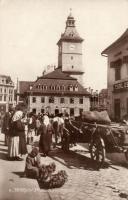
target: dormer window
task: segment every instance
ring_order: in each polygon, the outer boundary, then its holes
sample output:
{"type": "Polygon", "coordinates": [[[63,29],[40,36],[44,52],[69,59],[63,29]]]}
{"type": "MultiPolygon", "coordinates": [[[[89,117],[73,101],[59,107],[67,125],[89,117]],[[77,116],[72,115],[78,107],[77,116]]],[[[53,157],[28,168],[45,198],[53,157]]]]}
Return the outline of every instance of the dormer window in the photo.
{"type": "Polygon", "coordinates": [[[67,90],[70,91],[70,86],[69,87],[68,85],[67,90]]]}
{"type": "Polygon", "coordinates": [[[48,89],[47,88],[46,84],[45,86],[44,84],[44,90],[48,89]]]}
{"type": "Polygon", "coordinates": [[[29,88],[31,91],[32,87],[31,84],[29,88]]]}
{"type": "Polygon", "coordinates": [[[73,91],[73,87],[74,86],[70,85],[70,91],[73,91]]]}
{"type": "Polygon", "coordinates": [[[77,84],[74,88],[75,91],[78,91],[78,86],[77,84]]]}
{"type": "Polygon", "coordinates": [[[57,89],[58,90],[60,90],[60,86],[58,84],[57,89]]]}

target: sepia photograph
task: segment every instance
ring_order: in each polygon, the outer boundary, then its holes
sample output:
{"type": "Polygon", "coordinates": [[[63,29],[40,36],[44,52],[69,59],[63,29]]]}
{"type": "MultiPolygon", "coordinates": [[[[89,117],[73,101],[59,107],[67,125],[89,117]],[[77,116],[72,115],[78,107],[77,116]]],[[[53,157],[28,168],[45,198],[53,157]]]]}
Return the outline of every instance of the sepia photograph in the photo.
{"type": "Polygon", "coordinates": [[[128,200],[128,0],[11,0],[0,0],[0,200],[124,200],[128,200]]]}

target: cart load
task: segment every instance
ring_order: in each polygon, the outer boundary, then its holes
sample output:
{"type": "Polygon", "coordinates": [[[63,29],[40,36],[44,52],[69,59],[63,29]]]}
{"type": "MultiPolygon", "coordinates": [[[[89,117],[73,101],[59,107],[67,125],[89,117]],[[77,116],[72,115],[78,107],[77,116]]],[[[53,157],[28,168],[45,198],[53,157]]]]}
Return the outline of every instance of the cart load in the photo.
{"type": "Polygon", "coordinates": [[[111,121],[107,112],[108,111],[100,111],[102,112],[94,111],[83,111],[82,116],[82,120],[83,122],[94,123],[94,122],[98,124],[106,124],[110,125],[111,121]]]}
{"type": "Polygon", "coordinates": [[[100,166],[104,163],[106,155],[106,153],[113,153],[117,152],[119,153],[123,153],[128,157],[128,125],[113,124],[110,119],[106,111],[99,112],[95,111],[91,112],[83,112],[81,118],[79,117],[74,120],[68,119],[70,120],[65,121],[65,125],[63,133],[62,142],[62,148],[64,151],[68,151],[70,147],[70,144],[79,143],[88,143],[89,149],[90,154],[92,159],[93,160],[99,163],[99,167],[100,166]]]}

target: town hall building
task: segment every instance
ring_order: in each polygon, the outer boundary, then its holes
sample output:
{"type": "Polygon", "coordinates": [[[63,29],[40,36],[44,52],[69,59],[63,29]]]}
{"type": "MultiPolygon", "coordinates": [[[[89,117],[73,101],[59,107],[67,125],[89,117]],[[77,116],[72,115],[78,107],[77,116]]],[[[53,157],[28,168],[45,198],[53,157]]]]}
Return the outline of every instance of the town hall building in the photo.
{"type": "Polygon", "coordinates": [[[18,93],[21,99],[22,97],[26,102],[28,106],[28,112],[42,113],[47,112],[50,114],[55,114],[59,112],[66,113],[70,115],[76,116],[80,115],[82,111],[88,111],[90,108],[90,95],[87,91],[83,86],[83,76],[84,72],[82,62],[82,44],[83,40],[77,32],[75,24],[75,20],[71,13],[70,13],[66,21],[66,27],[64,32],[57,43],[58,47],[58,66],[52,72],[48,73],[44,73],[43,76],[37,78],[37,80],[33,83],[22,81],[19,82],[19,89],[18,93]]]}

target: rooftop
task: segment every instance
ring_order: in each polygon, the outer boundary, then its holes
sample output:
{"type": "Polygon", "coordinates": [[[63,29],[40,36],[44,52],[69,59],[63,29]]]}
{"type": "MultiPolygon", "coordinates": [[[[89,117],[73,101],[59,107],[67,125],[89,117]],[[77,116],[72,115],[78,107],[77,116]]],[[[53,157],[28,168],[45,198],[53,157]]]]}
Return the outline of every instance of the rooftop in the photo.
{"type": "Polygon", "coordinates": [[[70,80],[77,80],[75,78],[71,77],[67,74],[63,72],[62,72],[61,68],[56,68],[55,70],[45,75],[43,75],[43,76],[38,78],[37,81],[39,78],[48,79],[55,79],[70,80]]]}
{"type": "Polygon", "coordinates": [[[57,44],[58,44],[62,41],[71,41],[78,42],[82,42],[83,40],[80,36],[76,29],[75,25],[75,21],[73,15],[72,17],[72,13],[71,12],[67,18],[66,24],[65,31],[62,35],[61,33],[61,37],[57,44]]]}
{"type": "Polygon", "coordinates": [[[106,54],[107,55],[110,51],[111,50],[117,47],[124,41],[128,41],[128,27],[125,32],[113,43],[109,46],[103,51],[102,51],[101,55],[105,55],[106,54]]]}

